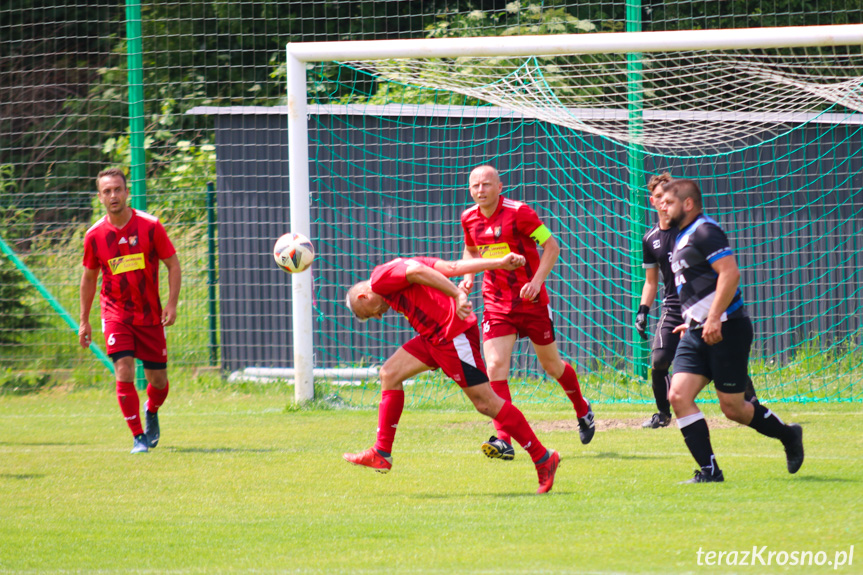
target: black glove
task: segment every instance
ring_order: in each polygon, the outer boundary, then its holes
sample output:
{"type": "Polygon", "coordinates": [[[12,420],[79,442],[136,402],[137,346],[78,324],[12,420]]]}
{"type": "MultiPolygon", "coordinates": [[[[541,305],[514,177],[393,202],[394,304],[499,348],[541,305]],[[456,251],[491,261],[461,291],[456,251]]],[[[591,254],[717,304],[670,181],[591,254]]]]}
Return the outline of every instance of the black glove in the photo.
{"type": "Polygon", "coordinates": [[[634,325],[636,330],[643,340],[647,340],[648,336],[646,332],[647,327],[648,315],[650,310],[649,306],[644,305],[640,305],[636,313],[634,325]]]}

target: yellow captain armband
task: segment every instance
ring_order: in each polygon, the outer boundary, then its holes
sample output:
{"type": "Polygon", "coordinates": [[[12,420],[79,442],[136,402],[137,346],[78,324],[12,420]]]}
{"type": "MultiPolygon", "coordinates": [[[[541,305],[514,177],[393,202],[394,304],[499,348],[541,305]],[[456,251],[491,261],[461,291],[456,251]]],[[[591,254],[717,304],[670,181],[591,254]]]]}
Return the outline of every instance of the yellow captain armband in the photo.
{"type": "Polygon", "coordinates": [[[529,236],[535,241],[537,245],[541,245],[545,243],[548,239],[552,237],[552,234],[548,228],[544,225],[541,225],[533,231],[529,236]]]}

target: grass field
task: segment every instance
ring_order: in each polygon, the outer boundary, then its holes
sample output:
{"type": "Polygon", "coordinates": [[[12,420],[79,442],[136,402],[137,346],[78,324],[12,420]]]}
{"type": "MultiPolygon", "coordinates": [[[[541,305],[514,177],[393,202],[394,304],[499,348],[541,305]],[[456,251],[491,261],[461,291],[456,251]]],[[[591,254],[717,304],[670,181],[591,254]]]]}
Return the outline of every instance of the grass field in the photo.
{"type": "Polygon", "coordinates": [[[130,456],[131,442],[111,389],[53,390],[21,397],[0,396],[0,573],[277,573],[863,573],[863,406],[859,403],[772,404],[782,418],[804,425],[807,459],[797,476],[786,474],[782,446],[747,429],[720,421],[716,405],[706,405],[718,459],[726,474],[725,484],[679,485],[695,468],[677,429],[640,430],[648,406],[595,404],[600,429],[590,446],[580,445],[571,412],[546,406],[524,406],[544,443],[560,451],[563,459],[552,494],[536,497],[536,472],[521,449],[513,462],[487,461],[477,447],[493,430],[480,415],[469,411],[407,410],[396,438],[394,469],[386,476],[344,463],[340,455],[372,444],[377,414],[371,410],[285,410],[287,396],[277,392],[186,391],[177,383],[162,412],[163,442],[149,454],[130,456]],[[779,553],[770,565],[707,566],[707,551],[751,551],[754,546],[779,553]],[[811,551],[813,560],[834,561],[855,547],[851,565],[789,565],[776,565],[784,553],[811,551]]]}

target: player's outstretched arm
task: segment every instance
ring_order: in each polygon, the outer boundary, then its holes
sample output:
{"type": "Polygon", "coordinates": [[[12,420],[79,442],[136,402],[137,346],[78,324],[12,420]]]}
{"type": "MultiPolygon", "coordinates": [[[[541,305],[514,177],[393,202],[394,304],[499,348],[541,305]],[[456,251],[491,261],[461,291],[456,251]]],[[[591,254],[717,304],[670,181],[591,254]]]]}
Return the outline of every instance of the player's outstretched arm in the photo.
{"type": "Polygon", "coordinates": [[[435,269],[447,277],[460,276],[471,276],[471,282],[473,275],[479,272],[495,269],[513,270],[523,266],[526,262],[526,258],[520,254],[510,253],[500,258],[488,258],[474,257],[453,261],[446,261],[440,260],[435,263],[435,269]]]}
{"type": "MultiPolygon", "coordinates": [[[[433,288],[456,300],[457,306],[457,314],[461,319],[465,319],[472,312],[472,305],[468,299],[467,294],[460,289],[441,272],[435,268],[423,265],[412,265],[407,268],[406,273],[406,278],[409,283],[425,285],[433,288]]],[[[442,262],[438,261],[436,266],[442,262]]]]}
{"type": "MultiPolygon", "coordinates": [[[[475,279],[475,273],[463,273],[463,278],[458,285],[459,289],[460,289],[469,295],[472,289],[475,279]]],[[[465,245],[462,258],[464,260],[468,260],[474,258],[481,258],[481,255],[478,249],[474,246],[465,245]]]]}

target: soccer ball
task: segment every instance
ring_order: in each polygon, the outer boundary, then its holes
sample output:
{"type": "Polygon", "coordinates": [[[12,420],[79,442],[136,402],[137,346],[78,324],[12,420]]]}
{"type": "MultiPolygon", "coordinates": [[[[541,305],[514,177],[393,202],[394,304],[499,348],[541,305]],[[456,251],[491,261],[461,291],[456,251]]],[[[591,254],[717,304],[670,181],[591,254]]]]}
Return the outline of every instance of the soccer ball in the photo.
{"type": "Polygon", "coordinates": [[[275,244],[273,254],[277,265],[285,271],[289,273],[297,273],[302,272],[309,268],[314,259],[315,253],[313,244],[305,235],[297,233],[287,233],[280,237],[275,244]]]}

